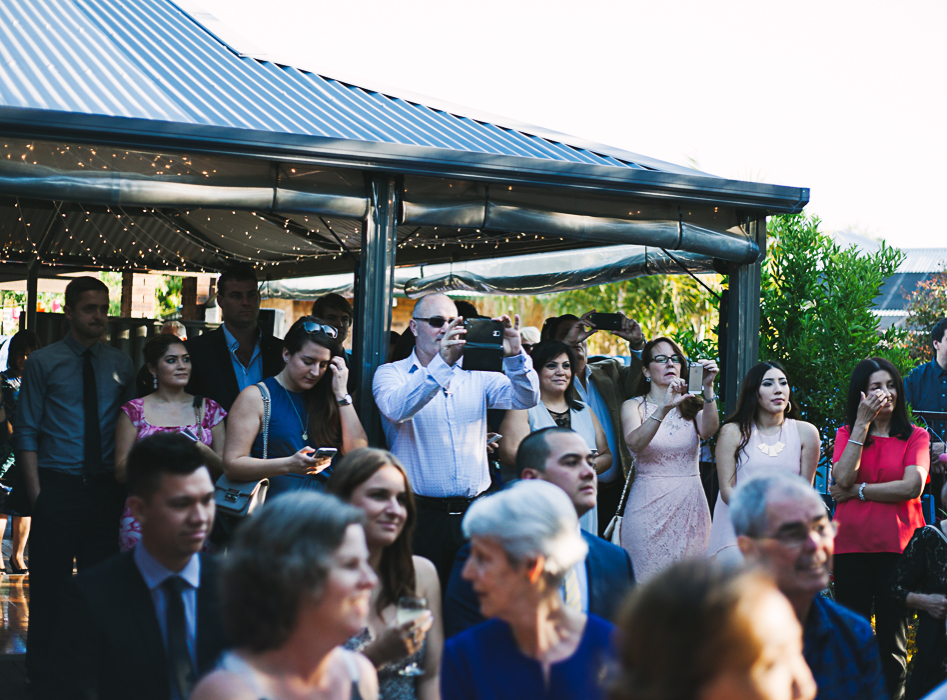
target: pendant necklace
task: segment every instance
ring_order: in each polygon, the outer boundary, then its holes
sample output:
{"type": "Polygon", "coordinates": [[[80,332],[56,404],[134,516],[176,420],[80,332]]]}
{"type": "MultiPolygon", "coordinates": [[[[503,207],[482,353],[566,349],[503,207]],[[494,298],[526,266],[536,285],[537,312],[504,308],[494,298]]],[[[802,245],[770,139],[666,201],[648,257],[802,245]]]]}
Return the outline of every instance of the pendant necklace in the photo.
{"type": "Polygon", "coordinates": [[[302,431],[301,437],[304,443],[308,442],[308,432],[306,424],[302,420],[300,415],[295,405],[292,395],[277,375],[276,379],[286,394],[290,404],[294,411],[300,424],[302,431]]]}
{"type": "Polygon", "coordinates": [[[757,428],[758,435],[760,442],[758,448],[762,453],[767,455],[770,457],[775,457],[785,448],[785,444],[780,440],[783,427],[781,424],[777,438],[777,442],[771,445],[762,441],[763,433],[757,428]]]}

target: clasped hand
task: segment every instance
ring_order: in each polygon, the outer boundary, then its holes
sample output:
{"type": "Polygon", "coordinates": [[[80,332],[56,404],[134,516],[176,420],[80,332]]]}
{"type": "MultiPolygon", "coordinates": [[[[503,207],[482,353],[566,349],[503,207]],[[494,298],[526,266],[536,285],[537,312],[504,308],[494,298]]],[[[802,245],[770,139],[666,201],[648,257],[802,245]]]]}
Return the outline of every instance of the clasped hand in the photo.
{"type": "Polygon", "coordinates": [[[408,657],[416,653],[421,647],[434,621],[433,614],[429,611],[425,611],[422,615],[411,621],[400,625],[394,624],[387,627],[370,646],[365,652],[377,667],[408,657]]]}

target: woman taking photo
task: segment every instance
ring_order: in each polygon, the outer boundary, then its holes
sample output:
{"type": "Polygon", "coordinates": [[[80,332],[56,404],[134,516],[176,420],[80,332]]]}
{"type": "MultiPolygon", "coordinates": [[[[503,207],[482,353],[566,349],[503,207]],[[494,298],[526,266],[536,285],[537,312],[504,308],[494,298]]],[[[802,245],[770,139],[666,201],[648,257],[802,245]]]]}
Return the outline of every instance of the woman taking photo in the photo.
{"type": "Polygon", "coordinates": [[[438,700],[440,663],[443,640],[440,587],[436,569],[428,559],[412,555],[411,539],[416,518],[415,504],[403,467],[392,453],[379,449],[361,448],[348,454],[335,466],[327,484],[327,491],[363,511],[369,563],[381,583],[373,592],[367,626],[344,646],[348,649],[362,653],[373,663],[378,672],[379,696],[382,700],[438,700]],[[399,602],[406,598],[425,600],[428,608],[421,617],[398,625],[399,602]]]}
{"type": "Polygon", "coordinates": [[[812,484],[820,456],[820,438],[815,426],[800,420],[799,410],[792,397],[792,391],[784,369],[777,361],[759,363],[748,372],[742,384],[736,410],[724,423],[717,438],[716,455],[718,479],[720,488],[714,511],[707,554],[723,561],[742,562],[728,508],[729,498],[737,483],[775,468],[799,475],[812,484]]]}
{"type": "Polygon", "coordinates": [[[910,423],[904,401],[903,381],[896,368],[887,359],[876,357],[858,362],[852,374],[846,405],[846,423],[838,430],[834,448],[831,495],[838,504],[834,516],[839,528],[835,541],[834,576],[836,601],[869,619],[874,611],[876,634],[888,691],[892,698],[901,698],[905,676],[907,615],[903,605],[890,596],[888,586],[901,554],[916,530],[925,525],[920,499],[929,470],[929,437],[926,431],[910,423]]]}
{"type": "Polygon", "coordinates": [[[328,475],[324,473],[332,457],[315,455],[318,448],[333,448],[343,455],[367,444],[367,438],[347,391],[348,371],[335,328],[312,316],[306,316],[296,321],[285,336],[283,354],[285,366],[280,373],[242,391],[233,405],[228,423],[231,436],[224,453],[224,471],[230,480],[241,482],[269,479],[268,499],[295,490],[323,490],[328,475]],[[268,425],[264,425],[264,395],[268,396],[270,407],[268,425]]]}
{"type": "Polygon", "coordinates": [[[758,571],[724,566],[701,558],[675,564],[632,593],[619,626],[621,675],[613,685],[611,700],[812,700],[816,695],[816,684],[802,653],[802,629],[792,608],[769,577],[758,571]]]}
{"type": "MultiPolygon", "coordinates": [[[[539,376],[541,402],[531,409],[507,411],[498,431],[503,437],[500,442],[500,458],[506,465],[515,465],[515,456],[521,442],[528,434],[547,427],[568,428],[580,434],[589,446],[594,446],[597,452],[594,462],[594,467],[597,474],[605,473],[612,466],[612,458],[604,431],[596,416],[584,403],[577,399],[574,388],[575,353],[571,347],[564,343],[556,341],[546,341],[536,344],[531,354],[533,365],[539,376]]],[[[595,536],[599,533],[597,507],[580,518],[581,527],[595,536]]]]}
{"type": "MultiPolygon", "coordinates": [[[[189,354],[183,342],[174,335],[163,334],[154,336],[147,341],[143,349],[146,369],[151,378],[148,395],[128,402],[121,407],[115,430],[115,479],[121,483],[126,481],[128,456],[137,441],[159,432],[179,432],[195,442],[206,460],[206,465],[214,478],[222,472],[222,457],[226,435],[224,419],[227,415],[223,408],[211,399],[192,396],[184,391],[192,372],[189,354]]],[[[141,538],[141,530],[126,501],[119,528],[119,543],[121,551],[133,550],[141,538]]]]}
{"type": "Polygon", "coordinates": [[[462,576],[473,584],[484,618],[495,618],[460,633],[445,643],[440,692],[445,700],[513,700],[554,697],[563,700],[598,700],[605,697],[604,686],[606,672],[612,661],[612,623],[581,611],[581,593],[576,568],[583,569],[587,546],[579,531],[575,508],[563,489],[541,480],[524,480],[501,492],[475,502],[465,514],[462,528],[471,541],[471,555],[464,567],[462,576]]]}
{"type": "MultiPolygon", "coordinates": [[[[30,507],[26,496],[23,478],[15,462],[12,440],[12,429],[25,361],[31,352],[40,348],[42,344],[37,334],[30,331],[19,331],[9,341],[6,370],[0,374],[0,446],[0,481],[11,490],[0,508],[0,539],[5,531],[8,516],[12,516],[12,553],[6,573],[18,575],[28,573],[24,557],[30,529],[30,507]]],[[[0,554],[0,572],[6,571],[0,554]]]]}
{"type": "MultiPolygon", "coordinates": [[[[907,608],[917,610],[918,624],[916,635],[916,652],[913,658],[912,669],[905,692],[904,700],[919,700],[947,679],[947,636],[945,632],[945,619],[947,615],[947,519],[917,529],[898,561],[892,581],[891,592],[895,600],[907,608]]],[[[940,492],[940,503],[947,509],[947,483],[940,492]]]]}
{"type": "Polygon", "coordinates": [[[371,663],[360,655],[344,650],[340,645],[364,628],[377,578],[369,565],[361,512],[328,495],[299,491],[267,504],[243,523],[221,565],[220,584],[221,609],[224,625],[236,649],[225,654],[217,669],[201,681],[190,696],[191,700],[299,700],[304,698],[342,700],[376,700],[377,680],[371,663]]]}
{"type": "Polygon", "coordinates": [[[713,383],[718,371],[716,363],[710,360],[699,360],[703,368],[701,397],[687,393],[687,382],[681,377],[686,360],[680,348],[670,338],[658,337],[647,343],[642,351],[643,369],[636,396],[622,405],[622,425],[624,438],[636,461],[635,476],[628,493],[621,530],[621,543],[631,557],[637,581],[641,582],[678,560],[691,556],[704,555],[708,546],[711,517],[699,473],[700,440],[709,438],[715,434],[719,426],[713,383]]]}

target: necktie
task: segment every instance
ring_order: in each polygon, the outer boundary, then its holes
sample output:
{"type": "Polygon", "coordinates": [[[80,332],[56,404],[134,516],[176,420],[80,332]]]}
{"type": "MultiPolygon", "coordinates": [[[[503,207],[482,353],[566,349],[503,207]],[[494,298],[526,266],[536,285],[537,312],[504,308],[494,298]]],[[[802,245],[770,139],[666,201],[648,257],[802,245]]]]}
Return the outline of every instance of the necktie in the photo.
{"type": "Polygon", "coordinates": [[[168,666],[172,690],[176,690],[176,697],[182,700],[187,698],[195,683],[195,673],[187,643],[187,625],[182,593],[189,585],[179,576],[170,576],[161,584],[165,594],[166,604],[166,625],[168,652],[168,666]]]}
{"type": "Polygon", "coordinates": [[[99,419],[97,389],[94,369],[92,363],[92,349],[87,349],[83,354],[83,399],[84,421],[84,467],[86,475],[90,477],[96,477],[103,473],[101,436],[99,419]]]}
{"type": "Polygon", "coordinates": [[[575,567],[571,567],[567,573],[561,585],[563,598],[566,606],[577,611],[581,611],[582,607],[581,596],[577,573],[576,575],[575,567]]]}

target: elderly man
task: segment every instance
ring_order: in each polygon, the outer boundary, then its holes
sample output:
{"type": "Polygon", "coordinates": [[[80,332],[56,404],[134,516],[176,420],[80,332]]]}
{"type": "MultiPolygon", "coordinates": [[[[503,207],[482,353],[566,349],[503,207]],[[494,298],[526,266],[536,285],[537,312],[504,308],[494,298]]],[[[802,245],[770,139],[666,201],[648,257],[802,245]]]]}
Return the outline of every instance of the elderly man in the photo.
{"type": "Polygon", "coordinates": [[[408,358],[379,367],[373,381],[374,397],[382,416],[389,448],[403,462],[416,497],[418,519],[414,537],[414,552],[431,560],[437,568],[441,583],[445,587],[457,552],[463,542],[461,524],[464,513],[473,501],[485,494],[491,483],[486,450],[487,408],[527,409],[539,402],[539,382],[529,357],[521,350],[520,319],[504,316],[503,373],[464,370],[462,362],[465,329],[454,304],[446,295],[434,294],[423,297],[415,306],[408,330],[416,337],[415,349],[408,358]]]}
{"type": "Polygon", "coordinates": [[[818,685],[818,700],[868,699],[888,699],[876,641],[869,623],[861,617],[820,594],[829,584],[836,529],[821,499],[804,479],[775,471],[769,475],[758,477],[738,484],[730,499],[730,514],[738,539],[738,545],[748,562],[759,564],[770,570],[779,588],[791,603],[804,630],[804,656],[818,685]]]}
{"type": "MultiPolygon", "coordinates": [[[[517,470],[523,480],[539,479],[556,485],[568,495],[579,518],[592,509],[596,502],[597,482],[592,452],[580,434],[568,429],[553,427],[534,432],[522,441],[516,455],[517,470]]],[[[584,612],[590,612],[614,621],[622,601],[634,582],[631,560],[623,549],[584,531],[580,531],[588,546],[587,556],[574,567],[577,586],[576,605],[584,612]]],[[[470,553],[470,545],[465,545],[459,552],[448,584],[444,608],[445,636],[451,637],[483,621],[478,602],[470,583],[462,578],[462,571],[470,553]]]]}

